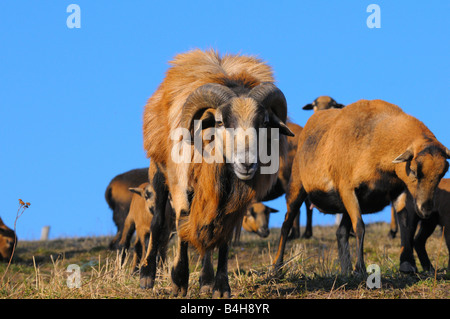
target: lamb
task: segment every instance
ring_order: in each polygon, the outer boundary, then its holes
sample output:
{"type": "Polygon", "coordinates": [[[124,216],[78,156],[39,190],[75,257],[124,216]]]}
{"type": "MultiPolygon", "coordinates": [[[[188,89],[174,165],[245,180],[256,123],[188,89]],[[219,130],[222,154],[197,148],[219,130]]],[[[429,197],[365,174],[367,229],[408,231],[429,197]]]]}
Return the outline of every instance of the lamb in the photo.
{"type": "Polygon", "coordinates": [[[118,249],[118,243],[122,235],[125,221],[129,211],[132,198],[132,194],[129,190],[130,187],[137,187],[141,184],[148,181],[148,168],[142,168],[140,169],[134,169],[115,176],[108,185],[105,192],[105,199],[109,206],[113,211],[113,220],[117,228],[117,232],[115,236],[109,244],[109,249],[118,249]]]}
{"type": "MultiPolygon", "coordinates": [[[[417,270],[413,254],[413,248],[416,250],[419,260],[424,271],[435,272],[429,258],[425,247],[427,239],[432,235],[437,225],[441,226],[448,250],[450,251],[450,179],[444,177],[440,182],[435,192],[434,205],[430,217],[426,219],[421,218],[415,211],[413,198],[405,192],[400,196],[399,200],[403,206],[399,208],[398,215],[401,233],[402,252],[400,258],[400,271],[406,273],[415,273],[417,270]],[[419,230],[415,236],[419,221],[420,221],[419,230]]],[[[450,256],[446,270],[450,271],[450,256]]]]}
{"type": "MultiPolygon", "coordinates": [[[[286,135],[294,135],[286,125],[287,105],[283,93],[275,86],[271,68],[262,60],[249,56],[228,54],[223,56],[214,51],[193,50],[176,56],[161,85],[148,101],[144,111],[144,147],[151,160],[149,171],[160,170],[168,183],[156,191],[158,201],[163,204],[170,192],[176,216],[176,227],[178,235],[177,253],[171,273],[174,295],[187,293],[189,275],[188,254],[188,244],[192,245],[203,255],[207,256],[216,247],[220,248],[216,276],[209,271],[202,276],[201,287],[213,285],[213,297],[229,297],[231,292],[227,275],[228,245],[235,228],[241,221],[249,205],[256,200],[261,200],[272,187],[276,180],[278,169],[276,164],[280,157],[284,157],[287,149],[286,135]],[[216,147],[210,153],[206,154],[209,144],[205,146],[203,136],[212,133],[216,147]],[[270,159],[263,159],[260,153],[265,144],[272,150],[270,159]],[[258,145],[260,152],[254,152],[258,145]]],[[[148,288],[153,287],[154,279],[148,268],[141,272],[141,286],[148,288]]],[[[152,245],[157,245],[158,239],[152,226],[151,233],[152,245]]],[[[154,218],[162,212],[162,205],[156,205],[154,218]]]]}
{"type": "Polygon", "coordinates": [[[433,196],[438,183],[448,169],[449,150],[441,144],[427,127],[417,119],[404,113],[399,107],[381,100],[360,100],[340,110],[331,109],[314,113],[307,122],[299,137],[299,144],[293,166],[287,196],[287,212],[282,228],[274,267],[277,272],[282,265],[287,235],[300,206],[307,196],[316,207],[327,213],[342,213],[343,217],[336,233],[338,244],[338,249],[342,272],[347,273],[352,270],[348,241],[350,229],[354,229],[357,245],[357,260],[355,271],[362,274],[366,272],[363,255],[364,225],[361,214],[378,212],[395,199],[406,189],[414,200],[415,209],[420,216],[427,217],[432,213],[433,196]]]}
{"type": "Polygon", "coordinates": [[[0,261],[3,262],[9,262],[11,259],[14,249],[14,248],[17,243],[17,237],[14,231],[4,224],[4,223],[0,217],[0,261]]]}
{"type": "Polygon", "coordinates": [[[129,188],[129,192],[133,193],[129,211],[125,221],[121,238],[119,242],[119,247],[125,251],[129,249],[131,238],[136,229],[136,239],[134,244],[135,252],[133,259],[133,269],[138,270],[142,256],[145,256],[148,239],[150,231],[150,227],[153,215],[150,211],[150,207],[153,207],[152,199],[154,198],[150,184],[146,182],[134,188],[129,188]]]}

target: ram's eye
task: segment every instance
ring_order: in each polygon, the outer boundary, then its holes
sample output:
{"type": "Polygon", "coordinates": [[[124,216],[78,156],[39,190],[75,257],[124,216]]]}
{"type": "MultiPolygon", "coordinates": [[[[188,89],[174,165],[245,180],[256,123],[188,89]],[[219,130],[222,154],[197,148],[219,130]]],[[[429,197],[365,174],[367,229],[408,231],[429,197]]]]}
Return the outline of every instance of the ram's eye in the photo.
{"type": "Polygon", "coordinates": [[[411,175],[415,178],[417,179],[418,175],[416,171],[412,170],[410,170],[411,175]]]}
{"type": "Polygon", "coordinates": [[[215,120],[217,121],[215,122],[217,127],[219,127],[223,126],[223,122],[219,120],[215,120]]]}

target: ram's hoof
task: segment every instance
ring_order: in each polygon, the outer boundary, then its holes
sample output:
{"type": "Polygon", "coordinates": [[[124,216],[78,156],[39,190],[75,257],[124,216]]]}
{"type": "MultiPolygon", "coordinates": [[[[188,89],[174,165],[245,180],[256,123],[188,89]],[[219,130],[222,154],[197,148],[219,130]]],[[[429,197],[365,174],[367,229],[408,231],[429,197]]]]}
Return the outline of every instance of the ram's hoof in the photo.
{"type": "Polygon", "coordinates": [[[140,288],[143,289],[153,289],[154,285],[154,281],[151,277],[147,276],[140,278],[140,288]]]}
{"type": "Polygon", "coordinates": [[[213,294],[212,297],[216,299],[221,298],[229,299],[231,294],[231,291],[229,290],[222,291],[216,290],[212,292],[214,293],[213,294]]]}
{"type": "Polygon", "coordinates": [[[400,271],[401,272],[407,274],[413,274],[417,272],[417,268],[409,262],[405,261],[406,262],[402,262],[399,269],[400,271]]]}
{"type": "Polygon", "coordinates": [[[180,295],[183,297],[185,297],[187,294],[187,287],[181,287],[175,284],[172,284],[172,293],[174,297],[176,297],[180,295]]]}
{"type": "Polygon", "coordinates": [[[200,293],[203,294],[211,294],[213,288],[212,284],[205,284],[200,286],[200,293]]]}

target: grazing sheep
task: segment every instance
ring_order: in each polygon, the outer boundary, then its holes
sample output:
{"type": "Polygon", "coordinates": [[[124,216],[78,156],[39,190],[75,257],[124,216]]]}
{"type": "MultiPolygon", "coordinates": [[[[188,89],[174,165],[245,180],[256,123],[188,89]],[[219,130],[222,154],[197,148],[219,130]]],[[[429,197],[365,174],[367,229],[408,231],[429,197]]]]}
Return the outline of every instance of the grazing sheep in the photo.
{"type": "Polygon", "coordinates": [[[17,242],[17,237],[14,231],[8,227],[4,224],[1,218],[0,219],[0,261],[3,262],[9,262],[11,258],[14,248],[17,242]]]}
{"type": "Polygon", "coordinates": [[[300,206],[307,196],[316,207],[327,213],[342,213],[343,217],[336,233],[342,272],[350,272],[352,268],[348,241],[350,230],[354,229],[357,245],[357,261],[355,269],[358,273],[365,273],[363,254],[364,225],[361,214],[378,212],[395,199],[406,189],[411,193],[418,214],[424,217],[431,215],[434,192],[440,180],[448,169],[449,150],[441,144],[425,125],[415,118],[406,114],[398,106],[379,100],[360,100],[340,110],[333,109],[313,113],[300,134],[296,158],[294,160],[290,182],[287,194],[287,213],[282,227],[276,260],[274,264],[276,271],[283,265],[283,257],[287,235],[300,206]]]}
{"type": "MultiPolygon", "coordinates": [[[[178,248],[171,274],[174,294],[187,293],[189,275],[188,244],[192,245],[203,255],[207,256],[216,247],[220,248],[216,276],[209,271],[202,276],[201,287],[213,285],[213,295],[230,297],[227,266],[228,260],[228,244],[235,228],[241,221],[249,205],[256,200],[261,200],[269,191],[276,180],[278,169],[272,170],[279,158],[285,156],[287,146],[286,135],[294,135],[286,125],[287,107],[283,93],[275,86],[271,68],[264,62],[253,57],[241,55],[220,55],[213,51],[194,50],[176,56],[162,83],[147,103],[144,113],[144,147],[152,160],[149,170],[160,170],[165,175],[167,184],[156,190],[157,198],[162,204],[170,193],[175,211],[178,237],[178,248]],[[272,157],[267,162],[261,158],[261,152],[256,153],[256,146],[262,147],[265,142],[268,148],[279,146],[271,153],[272,157]],[[201,136],[213,132],[215,147],[211,153],[205,155],[207,146],[201,136]],[[268,128],[266,136],[260,131],[268,128]],[[278,132],[280,139],[274,139],[278,132]],[[186,151],[180,156],[180,149],[186,151]],[[230,128],[234,130],[230,138],[230,128]],[[200,145],[196,142],[200,136],[200,145]],[[246,135],[250,131],[255,134],[246,135]],[[215,160],[209,161],[213,155],[215,160]]],[[[146,267],[141,273],[141,286],[152,287],[155,279],[146,267]]],[[[163,206],[156,204],[154,218],[162,212],[163,206]]],[[[151,231],[151,241],[157,243],[158,239],[152,226],[151,231]]]]}
{"type": "Polygon", "coordinates": [[[270,233],[268,225],[269,225],[270,214],[273,213],[280,212],[277,210],[269,207],[259,202],[253,204],[247,211],[245,215],[243,221],[242,226],[247,232],[254,233],[258,235],[263,238],[267,238],[270,233]]]}
{"type": "MultiPolygon", "coordinates": [[[[400,258],[400,271],[407,273],[412,273],[417,272],[417,268],[415,262],[413,254],[413,246],[416,251],[422,267],[424,271],[429,271],[434,273],[434,269],[429,258],[425,247],[427,239],[432,235],[437,225],[441,226],[448,250],[450,251],[450,179],[445,178],[441,180],[435,193],[434,204],[431,215],[426,219],[422,218],[415,212],[414,201],[409,194],[403,193],[401,196],[404,203],[404,209],[398,212],[399,221],[401,233],[402,250],[400,258]],[[415,236],[419,221],[420,223],[419,230],[415,236]]],[[[447,267],[448,272],[450,269],[450,256],[447,267]]]]}
{"type": "Polygon", "coordinates": [[[110,249],[118,249],[118,243],[122,235],[125,221],[129,211],[132,197],[132,194],[129,190],[130,187],[137,187],[141,184],[148,181],[148,168],[143,168],[141,169],[134,169],[121,174],[114,177],[108,185],[105,192],[105,199],[109,206],[113,211],[113,220],[117,228],[117,232],[115,236],[109,244],[110,249]]]}

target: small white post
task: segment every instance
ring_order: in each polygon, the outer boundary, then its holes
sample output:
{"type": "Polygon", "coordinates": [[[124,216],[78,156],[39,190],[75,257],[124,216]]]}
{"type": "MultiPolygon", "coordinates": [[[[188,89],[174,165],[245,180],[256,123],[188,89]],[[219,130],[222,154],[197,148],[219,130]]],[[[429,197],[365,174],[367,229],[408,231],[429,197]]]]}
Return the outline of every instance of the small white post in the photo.
{"type": "Polygon", "coordinates": [[[47,241],[49,236],[50,226],[44,226],[41,231],[41,236],[40,240],[43,241],[47,241]]]}
{"type": "Polygon", "coordinates": [[[338,225],[339,227],[342,218],[342,214],[336,214],[335,226],[336,225],[338,225]]]}

